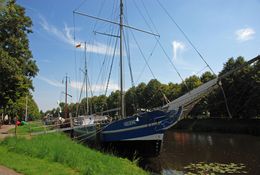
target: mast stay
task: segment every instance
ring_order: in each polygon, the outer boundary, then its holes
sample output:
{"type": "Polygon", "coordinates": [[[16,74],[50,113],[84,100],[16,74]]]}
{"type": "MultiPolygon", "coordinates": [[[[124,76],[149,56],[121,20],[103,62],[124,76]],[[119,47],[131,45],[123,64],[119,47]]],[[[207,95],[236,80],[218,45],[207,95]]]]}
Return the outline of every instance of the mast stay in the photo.
{"type": "MultiPolygon", "coordinates": [[[[75,10],[74,9],[73,14],[76,14],[84,16],[89,18],[94,19],[113,24],[119,25],[120,29],[119,35],[120,41],[120,110],[120,117],[124,118],[126,115],[125,106],[124,87],[124,69],[123,50],[123,36],[124,32],[123,31],[123,27],[125,27],[131,29],[148,34],[152,35],[156,37],[160,37],[160,35],[152,32],[143,30],[123,23],[124,13],[123,8],[124,8],[123,4],[123,0],[120,0],[120,21],[119,23],[117,22],[106,19],[105,19],[87,14],[75,10]]],[[[103,32],[98,32],[94,31],[95,33],[99,33],[104,35],[108,35],[109,37],[109,34],[101,33],[103,32]]],[[[118,36],[114,36],[112,37],[116,37],[118,36]]]]}

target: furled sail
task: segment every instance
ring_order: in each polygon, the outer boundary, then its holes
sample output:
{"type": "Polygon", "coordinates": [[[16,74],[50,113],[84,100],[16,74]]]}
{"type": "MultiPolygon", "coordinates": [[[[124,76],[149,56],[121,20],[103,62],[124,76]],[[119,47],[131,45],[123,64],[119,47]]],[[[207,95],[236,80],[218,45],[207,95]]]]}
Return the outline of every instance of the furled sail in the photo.
{"type": "Polygon", "coordinates": [[[204,84],[192,90],[176,99],[172,101],[163,107],[163,108],[167,108],[169,110],[176,110],[181,106],[185,109],[187,110],[190,107],[188,106],[193,106],[203,97],[207,95],[219,85],[217,85],[218,79],[219,78],[214,78],[216,79],[211,80],[204,84]]]}
{"type": "Polygon", "coordinates": [[[218,82],[219,82],[224,78],[228,76],[234,72],[248,65],[260,60],[260,55],[258,55],[258,56],[250,60],[244,64],[234,69],[229,71],[222,75],[212,80],[211,80],[204,84],[192,90],[176,99],[163,106],[164,109],[171,110],[176,110],[180,107],[183,107],[184,111],[183,116],[187,115],[193,107],[194,105],[200,101],[200,99],[207,95],[211,92],[216,88],[218,87],[218,82]]]}

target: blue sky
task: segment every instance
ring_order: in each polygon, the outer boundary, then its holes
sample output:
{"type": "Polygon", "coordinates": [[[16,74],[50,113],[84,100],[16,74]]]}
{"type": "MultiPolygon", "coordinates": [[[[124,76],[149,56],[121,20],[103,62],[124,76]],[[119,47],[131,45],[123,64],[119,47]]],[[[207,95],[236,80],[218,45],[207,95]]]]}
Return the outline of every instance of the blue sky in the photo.
{"type": "MultiPolygon", "coordinates": [[[[118,1],[98,0],[93,1],[87,0],[83,1],[75,0],[47,0],[43,1],[37,0],[17,0],[18,4],[26,8],[26,14],[32,18],[34,34],[29,34],[30,48],[40,70],[38,76],[33,80],[35,88],[33,95],[40,109],[45,110],[57,107],[57,101],[64,101],[64,85],[62,81],[66,74],[70,77],[69,92],[72,96],[68,102],[78,102],[80,91],[83,80],[83,75],[82,71],[84,63],[84,48],[75,49],[75,44],[86,41],[87,47],[88,70],[91,88],[95,95],[103,94],[105,89],[116,38],[112,38],[92,33],[96,31],[117,34],[118,26],[75,15],[73,21],[73,10],[75,10],[115,21],[119,19],[118,11],[119,7],[118,1]]],[[[260,20],[260,0],[195,0],[159,0],[169,13],[182,28],[216,73],[221,70],[224,62],[231,57],[244,56],[247,60],[260,54],[260,20]]],[[[208,70],[203,62],[182,34],[158,4],[156,0],[126,0],[125,5],[125,21],[132,26],[160,34],[159,40],[171,60],[177,68],[183,78],[208,70]]],[[[181,81],[154,37],[150,35],[125,29],[125,33],[130,50],[134,81],[135,84],[149,81],[153,76],[145,64],[144,58],[147,59],[155,78],[164,83],[181,81]],[[142,54],[139,50],[138,44],[142,49],[142,54]]],[[[108,92],[118,89],[118,79],[119,66],[118,45],[115,54],[114,63],[108,88],[108,92]]],[[[127,60],[125,57],[125,89],[129,88],[131,84],[127,60]]]]}

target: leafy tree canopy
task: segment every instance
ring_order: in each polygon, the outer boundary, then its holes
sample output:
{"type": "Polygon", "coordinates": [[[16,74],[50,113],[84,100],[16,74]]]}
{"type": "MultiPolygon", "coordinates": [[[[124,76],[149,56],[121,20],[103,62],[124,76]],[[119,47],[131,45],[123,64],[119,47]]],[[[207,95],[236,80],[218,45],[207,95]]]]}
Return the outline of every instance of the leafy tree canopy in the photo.
{"type": "MultiPolygon", "coordinates": [[[[260,115],[260,62],[256,62],[255,64],[246,66],[222,80],[222,85],[226,95],[229,108],[234,119],[235,118],[253,118],[260,115]]],[[[135,113],[137,109],[143,108],[150,109],[161,106],[166,102],[163,94],[171,101],[186,93],[189,90],[191,90],[215,78],[217,76],[208,71],[199,76],[194,75],[185,79],[185,83],[173,83],[163,84],[155,79],[150,80],[147,84],[141,83],[135,87],[128,89],[125,94],[126,106],[126,111],[127,115],[131,115],[135,113]]],[[[209,117],[228,117],[223,95],[220,88],[218,88],[207,96],[201,99],[201,101],[196,105],[190,113],[190,116],[196,116],[203,115],[209,117]]],[[[99,112],[103,110],[116,108],[119,107],[119,103],[120,91],[116,91],[111,93],[108,97],[104,96],[96,96],[89,99],[89,102],[97,109],[92,112],[99,112]]],[[[231,57],[224,65],[220,75],[221,75],[245,63],[244,57],[239,57],[235,59],[231,57]]],[[[83,99],[80,105],[84,107],[86,100],[83,99]]],[[[76,108],[71,107],[71,112],[75,114],[75,112],[73,112],[76,108]]],[[[110,112],[111,117],[116,114],[116,112],[110,112]]]]}
{"type": "MultiPolygon", "coordinates": [[[[29,48],[29,41],[27,35],[32,32],[31,28],[32,26],[32,22],[30,18],[25,14],[25,10],[22,6],[17,5],[15,0],[7,1],[4,8],[1,9],[0,14],[0,74],[0,107],[6,108],[8,105],[12,105],[18,99],[26,94],[28,94],[30,89],[33,89],[32,78],[36,76],[38,71],[38,68],[35,61],[29,48]]],[[[5,2],[2,0],[0,4],[4,4],[5,2]]]]}

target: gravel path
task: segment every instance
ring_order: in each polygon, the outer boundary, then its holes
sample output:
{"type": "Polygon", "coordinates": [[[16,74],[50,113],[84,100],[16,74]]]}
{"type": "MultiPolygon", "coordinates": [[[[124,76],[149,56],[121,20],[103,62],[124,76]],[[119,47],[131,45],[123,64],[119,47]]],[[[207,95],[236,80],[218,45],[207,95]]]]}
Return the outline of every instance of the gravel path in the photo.
{"type": "MultiPolygon", "coordinates": [[[[8,136],[12,135],[13,134],[9,134],[8,131],[9,130],[15,127],[15,125],[1,125],[0,130],[0,139],[2,139],[8,136]]],[[[0,165],[0,175],[23,175],[19,173],[18,173],[13,170],[6,167],[0,165]]]]}
{"type": "MultiPolygon", "coordinates": [[[[9,130],[15,127],[15,125],[1,125],[0,132],[0,139],[2,139],[8,136],[12,136],[14,134],[9,134],[8,131],[9,130]]],[[[0,175],[2,175],[1,173],[0,175]]]]}
{"type": "Polygon", "coordinates": [[[0,175],[23,175],[19,173],[18,173],[13,170],[6,167],[0,165],[0,175]]]}

